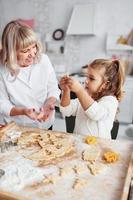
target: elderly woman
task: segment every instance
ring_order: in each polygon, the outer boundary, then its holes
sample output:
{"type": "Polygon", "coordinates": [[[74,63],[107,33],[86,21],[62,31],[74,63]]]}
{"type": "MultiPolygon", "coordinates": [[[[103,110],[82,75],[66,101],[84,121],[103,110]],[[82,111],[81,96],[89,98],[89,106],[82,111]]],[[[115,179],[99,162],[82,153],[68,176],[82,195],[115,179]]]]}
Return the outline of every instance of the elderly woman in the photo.
{"type": "Polygon", "coordinates": [[[2,48],[0,52],[0,114],[1,116],[0,123],[5,124],[14,121],[19,124],[22,125],[26,124],[28,126],[37,127],[39,122],[41,122],[41,127],[48,129],[53,125],[54,121],[54,110],[56,101],[59,97],[60,92],[58,88],[58,85],[55,73],[50,61],[47,55],[42,53],[41,45],[36,36],[35,32],[27,25],[23,23],[19,20],[15,20],[8,23],[4,29],[2,36],[2,48]]]}

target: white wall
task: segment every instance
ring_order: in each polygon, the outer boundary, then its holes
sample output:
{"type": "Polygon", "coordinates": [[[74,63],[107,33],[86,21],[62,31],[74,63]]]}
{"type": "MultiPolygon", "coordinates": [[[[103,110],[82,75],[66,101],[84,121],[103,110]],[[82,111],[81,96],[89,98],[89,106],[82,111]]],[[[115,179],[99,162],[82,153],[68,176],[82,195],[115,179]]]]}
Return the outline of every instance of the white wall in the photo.
{"type": "MultiPolygon", "coordinates": [[[[1,32],[5,24],[9,21],[16,18],[35,18],[36,24],[36,30],[41,33],[42,40],[45,40],[45,35],[48,34],[51,38],[53,31],[57,28],[61,28],[66,31],[68,24],[72,11],[73,6],[77,4],[84,4],[94,2],[96,5],[96,13],[95,28],[96,36],[69,36],[65,38],[65,56],[57,58],[57,56],[51,56],[52,61],[55,65],[63,62],[68,66],[68,70],[72,72],[76,72],[78,70],[84,65],[89,62],[93,59],[99,57],[106,57],[106,33],[115,34],[128,34],[133,27],[133,0],[71,0],[17,0],[0,0],[0,32],[1,32]]],[[[58,45],[58,42],[55,43],[58,45]]]]}
{"type": "Polygon", "coordinates": [[[0,34],[6,23],[7,23],[11,20],[18,18],[33,18],[35,14],[34,10],[34,6],[33,5],[35,4],[31,3],[34,1],[28,0],[22,0],[24,1],[18,0],[0,0],[0,34]]]}

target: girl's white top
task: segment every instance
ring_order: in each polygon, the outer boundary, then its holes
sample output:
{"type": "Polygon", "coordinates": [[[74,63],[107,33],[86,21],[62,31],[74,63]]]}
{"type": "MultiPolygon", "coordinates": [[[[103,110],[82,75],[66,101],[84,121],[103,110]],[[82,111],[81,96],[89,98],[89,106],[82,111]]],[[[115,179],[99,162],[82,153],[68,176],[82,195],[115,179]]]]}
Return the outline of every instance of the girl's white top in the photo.
{"type": "Polygon", "coordinates": [[[70,116],[72,115],[77,117],[76,118],[74,132],[79,134],[86,135],[91,135],[104,138],[110,138],[111,140],[111,131],[115,117],[118,105],[118,100],[113,96],[103,96],[99,101],[95,101],[88,109],[84,111],[78,99],[71,100],[71,102],[68,106],[64,107],[60,106],[60,110],[65,118],[65,116],[70,116]]]}

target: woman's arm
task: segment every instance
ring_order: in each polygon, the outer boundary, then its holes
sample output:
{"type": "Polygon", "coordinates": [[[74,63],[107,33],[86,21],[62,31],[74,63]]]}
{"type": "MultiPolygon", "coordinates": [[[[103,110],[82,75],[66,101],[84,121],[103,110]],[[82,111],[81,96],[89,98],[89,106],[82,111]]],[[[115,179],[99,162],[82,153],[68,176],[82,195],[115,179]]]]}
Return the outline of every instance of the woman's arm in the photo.
{"type": "Polygon", "coordinates": [[[37,120],[38,113],[36,112],[34,108],[28,109],[29,108],[17,107],[13,107],[10,112],[10,116],[12,116],[25,115],[33,120],[37,120]]]}
{"type": "Polygon", "coordinates": [[[3,78],[1,74],[0,75],[0,112],[1,114],[6,116],[10,116],[10,112],[13,107],[13,105],[9,98],[8,90],[7,89],[3,78]]]}
{"type": "Polygon", "coordinates": [[[30,118],[34,120],[37,118],[37,113],[34,108],[30,108],[30,109],[22,107],[18,107],[13,104],[12,103],[10,100],[9,95],[9,91],[8,91],[3,78],[1,74],[0,75],[0,89],[1,87],[0,92],[0,113],[3,115],[8,116],[12,116],[25,115],[30,118]]]}
{"type": "Polygon", "coordinates": [[[58,81],[56,75],[56,74],[52,65],[48,57],[48,56],[45,55],[45,61],[44,65],[47,67],[47,71],[44,71],[44,70],[42,67],[43,71],[41,72],[46,74],[44,75],[48,77],[47,88],[47,99],[52,98],[50,97],[55,97],[57,101],[58,99],[59,101],[60,91],[58,85],[58,81]]]}
{"type": "Polygon", "coordinates": [[[23,115],[25,115],[24,112],[25,114],[24,109],[25,108],[19,107],[13,107],[10,112],[10,116],[23,115]]]}

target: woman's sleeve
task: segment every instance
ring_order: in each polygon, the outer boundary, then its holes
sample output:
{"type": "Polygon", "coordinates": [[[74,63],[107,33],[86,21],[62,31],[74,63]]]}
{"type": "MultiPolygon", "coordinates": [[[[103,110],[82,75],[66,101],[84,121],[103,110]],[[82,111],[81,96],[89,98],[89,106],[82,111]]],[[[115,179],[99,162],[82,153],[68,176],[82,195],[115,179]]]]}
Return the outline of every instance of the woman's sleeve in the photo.
{"type": "Polygon", "coordinates": [[[95,101],[85,112],[87,116],[91,119],[96,121],[100,120],[105,119],[108,117],[113,118],[115,118],[115,116],[117,109],[118,105],[118,101],[115,97],[111,96],[106,96],[108,97],[103,97],[99,102],[95,101]]]}
{"type": "Polygon", "coordinates": [[[76,116],[77,111],[78,107],[78,100],[76,99],[72,100],[71,100],[70,104],[68,106],[64,107],[60,105],[59,107],[61,114],[62,112],[63,117],[67,116],[68,117],[72,115],[72,116],[76,116]]]}
{"type": "Polygon", "coordinates": [[[46,59],[47,57],[47,68],[48,66],[50,70],[49,71],[49,76],[47,88],[48,94],[47,96],[48,98],[52,96],[53,97],[54,97],[58,100],[59,100],[60,90],[58,86],[58,80],[57,80],[55,72],[53,67],[47,55],[46,59]]]}
{"type": "Polygon", "coordinates": [[[3,78],[0,73],[0,113],[4,115],[10,116],[10,112],[11,110],[14,106],[13,105],[10,101],[8,96],[8,92],[5,85],[3,78]]]}

